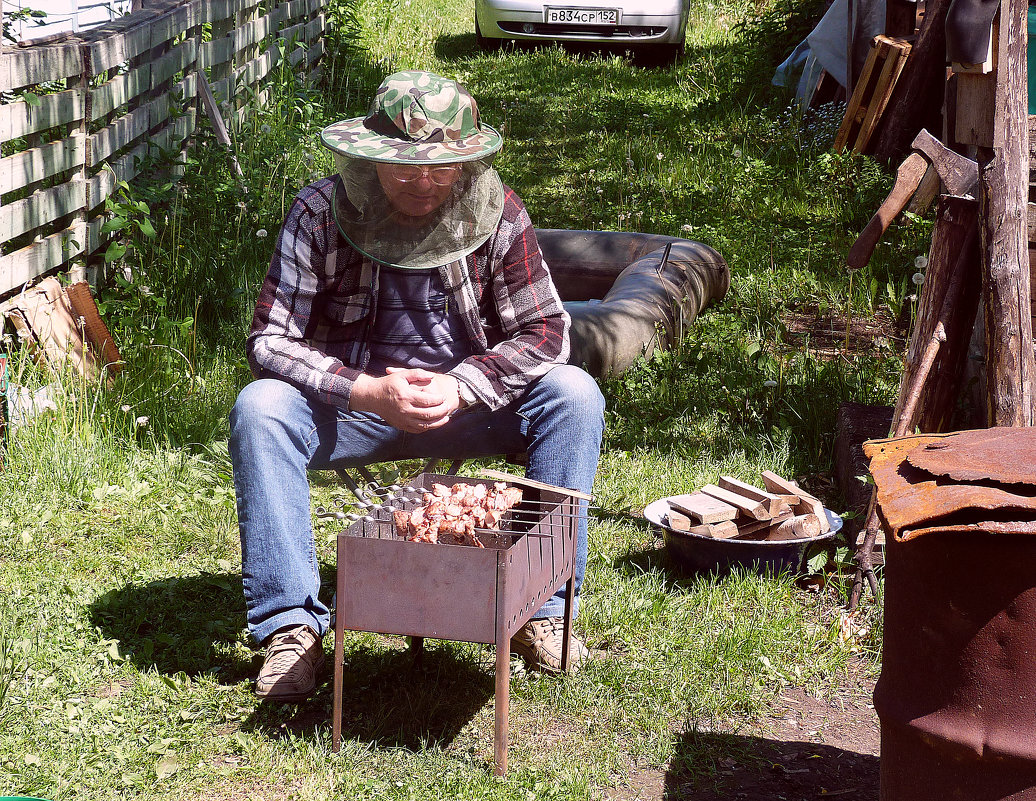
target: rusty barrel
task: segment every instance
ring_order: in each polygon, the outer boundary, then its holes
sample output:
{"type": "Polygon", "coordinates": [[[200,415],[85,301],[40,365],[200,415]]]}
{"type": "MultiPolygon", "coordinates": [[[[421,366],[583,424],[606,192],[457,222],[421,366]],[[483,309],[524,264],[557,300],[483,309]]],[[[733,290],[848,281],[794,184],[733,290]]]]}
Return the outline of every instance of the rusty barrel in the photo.
{"type": "Polygon", "coordinates": [[[873,700],[881,725],[881,801],[1036,799],[1036,469],[1036,432],[1032,429],[992,429],[875,441],[865,445],[877,489],[878,510],[886,531],[883,663],[873,700]]]}

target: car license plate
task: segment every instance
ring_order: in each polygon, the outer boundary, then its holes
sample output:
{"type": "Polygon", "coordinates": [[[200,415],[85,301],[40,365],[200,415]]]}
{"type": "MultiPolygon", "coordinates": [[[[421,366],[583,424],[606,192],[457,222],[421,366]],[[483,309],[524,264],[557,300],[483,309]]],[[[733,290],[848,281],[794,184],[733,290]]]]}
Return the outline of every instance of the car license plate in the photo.
{"type": "Polygon", "coordinates": [[[619,9],[592,8],[558,8],[546,7],[545,12],[545,23],[550,24],[566,24],[599,25],[603,26],[612,25],[617,25],[619,21],[619,9]]]}

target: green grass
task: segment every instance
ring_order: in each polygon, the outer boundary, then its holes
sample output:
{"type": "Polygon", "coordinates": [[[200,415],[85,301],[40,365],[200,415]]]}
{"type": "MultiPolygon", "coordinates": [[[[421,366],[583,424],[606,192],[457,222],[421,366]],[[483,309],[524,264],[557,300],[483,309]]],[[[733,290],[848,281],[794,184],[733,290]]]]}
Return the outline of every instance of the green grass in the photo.
{"type": "MultiPolygon", "coordinates": [[[[221,151],[203,139],[180,187],[136,187],[117,212],[143,198],[158,235],[138,237],[127,256],[139,279],[121,285],[109,269],[100,300],[130,364],[104,391],[66,375],[50,409],[14,433],[6,452],[0,506],[0,793],[72,798],[597,798],[640,769],[711,771],[688,744],[696,731],[742,732],[773,709],[787,684],[826,694],[877,666],[881,610],[869,600],[862,613],[873,631],[864,641],[843,642],[837,626],[845,589],[837,580],[815,595],[784,579],[737,574],[721,580],[685,577],[675,570],[637,514],[647,502],[732,474],[754,481],[762,468],[814,480],[830,472],[834,416],[840,401],[892,402],[901,365],[895,345],[841,346],[833,358],[787,330],[792,309],[869,321],[877,313],[910,319],[910,277],[930,227],[921,219],[894,227],[867,270],[849,277],[843,255],[890,185],[889,175],[867,159],[830,153],[831,125],[798,117],[768,81],[774,66],[813,23],[810,4],[693,1],[687,56],[675,66],[650,66],[615,55],[542,48],[482,54],[475,49],[471,8],[436,0],[359,0],[332,6],[325,84],[315,88],[281,72],[273,100],[234,135],[250,191],[243,196],[221,151]],[[315,141],[321,124],[362,112],[384,73],[405,68],[433,69],[464,80],[507,140],[496,165],[541,227],[639,230],[697,238],[725,254],[733,273],[730,293],[698,319],[675,348],[604,384],[609,406],[580,631],[601,656],[574,678],[517,677],[511,689],[511,770],[504,781],[491,778],[492,652],[486,647],[435,641],[420,668],[413,667],[401,639],[354,633],[347,638],[345,741],[340,755],[330,752],[330,688],[303,706],[259,706],[249,686],[261,657],[246,638],[226,417],[238,389],[249,379],[241,352],[251,310],[281,220],[295,190],[332,166],[315,141]]],[[[335,526],[318,520],[317,541],[329,587],[335,526]]],[[[20,358],[16,382],[34,388],[53,379],[20,358]]],[[[316,476],[316,503],[344,492],[326,476],[316,476]]]]}

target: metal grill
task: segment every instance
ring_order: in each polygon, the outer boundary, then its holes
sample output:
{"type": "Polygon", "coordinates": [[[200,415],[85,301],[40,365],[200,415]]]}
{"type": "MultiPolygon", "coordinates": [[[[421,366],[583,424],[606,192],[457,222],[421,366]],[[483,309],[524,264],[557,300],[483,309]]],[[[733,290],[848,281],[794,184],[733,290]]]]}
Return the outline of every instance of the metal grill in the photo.
{"type": "Polygon", "coordinates": [[[510,639],[565,582],[569,585],[565,613],[563,665],[567,669],[571,620],[578,503],[588,495],[500,473],[496,480],[422,473],[405,487],[387,488],[369,499],[363,515],[337,536],[333,750],[340,748],[343,674],[343,637],[345,629],[415,637],[419,643],[426,637],[496,645],[494,773],[504,775],[507,763],[508,707],[510,639]],[[489,488],[501,478],[523,490],[522,501],[503,516],[499,529],[475,529],[482,547],[411,541],[398,535],[392,513],[398,509],[412,509],[435,484],[485,484],[489,488]]]}

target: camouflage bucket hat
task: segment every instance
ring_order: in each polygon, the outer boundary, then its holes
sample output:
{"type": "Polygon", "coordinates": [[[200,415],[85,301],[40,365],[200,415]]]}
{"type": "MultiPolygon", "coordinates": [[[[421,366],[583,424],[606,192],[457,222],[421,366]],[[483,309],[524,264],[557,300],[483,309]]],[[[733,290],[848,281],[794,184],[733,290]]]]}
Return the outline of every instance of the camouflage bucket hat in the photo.
{"type": "Polygon", "coordinates": [[[490,126],[480,123],[476,102],[466,89],[454,81],[428,72],[408,71],[389,75],[378,88],[367,117],[347,119],[324,128],[321,133],[321,143],[338,155],[378,162],[395,163],[419,163],[459,162],[486,158],[500,149],[502,142],[500,134],[490,126]]]}

